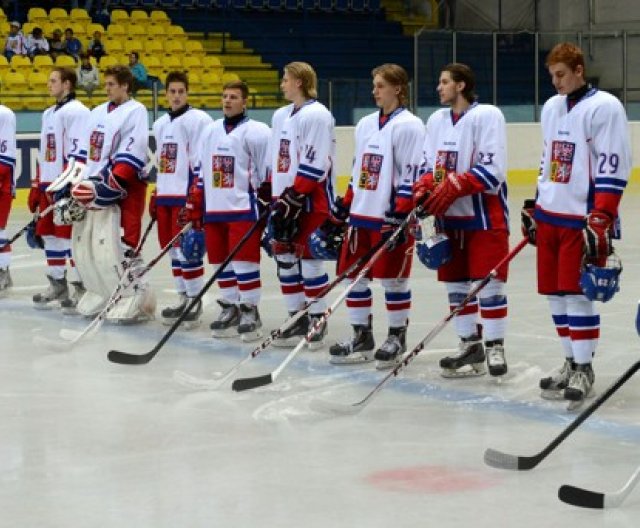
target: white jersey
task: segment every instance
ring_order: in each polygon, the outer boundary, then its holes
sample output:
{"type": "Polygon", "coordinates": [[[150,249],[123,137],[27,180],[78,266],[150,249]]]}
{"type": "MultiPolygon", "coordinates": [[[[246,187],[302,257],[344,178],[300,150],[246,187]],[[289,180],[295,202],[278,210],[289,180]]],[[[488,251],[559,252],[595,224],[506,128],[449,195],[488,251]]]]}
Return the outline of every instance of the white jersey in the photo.
{"type": "Polygon", "coordinates": [[[131,99],[117,106],[109,102],[100,105],[91,111],[88,130],[89,138],[89,149],[87,161],[87,176],[93,176],[98,174],[104,169],[110,169],[114,164],[123,163],[130,165],[136,170],[141,178],[145,178],[143,171],[147,158],[148,142],[148,117],[146,108],[140,103],[131,99]]]}
{"type": "Polygon", "coordinates": [[[336,157],[335,120],[325,106],[312,98],[298,109],[291,104],[276,111],[272,119],[272,130],[270,150],[270,162],[273,198],[278,198],[285,188],[293,185],[295,179],[300,178],[323,184],[308,199],[304,210],[326,212],[333,201],[335,185],[334,165],[336,157]]]}
{"type": "Polygon", "coordinates": [[[70,158],[74,158],[84,163],[87,159],[88,140],[87,127],[89,119],[90,111],[86,106],[76,99],[72,99],[60,105],[54,105],[46,109],[43,114],[40,138],[39,165],[41,186],[45,187],[59,176],[64,170],[70,158]]]}
{"type": "Polygon", "coordinates": [[[15,185],[16,148],[16,117],[14,112],[6,106],[0,104],[0,165],[4,165],[10,169],[12,176],[12,190],[15,185]]]}
{"type": "Polygon", "coordinates": [[[397,198],[411,200],[413,185],[423,158],[424,130],[423,122],[406,109],[401,107],[390,114],[387,120],[380,127],[380,112],[375,112],[361,119],[355,129],[355,154],[350,185],[353,191],[353,198],[350,211],[350,225],[378,230],[384,221],[385,213],[394,211],[397,198]]]}
{"type": "Polygon", "coordinates": [[[205,130],[213,121],[207,113],[189,106],[185,111],[172,118],[168,113],[159,118],[153,125],[153,130],[156,142],[157,190],[157,204],[165,206],[183,206],[186,201],[186,197],[189,187],[196,176],[199,160],[198,146],[205,130]]]}
{"type": "Polygon", "coordinates": [[[267,158],[270,135],[269,126],[246,117],[229,131],[225,127],[225,119],[220,119],[209,125],[204,133],[198,150],[200,155],[200,179],[204,187],[205,199],[205,222],[253,221],[257,219],[256,190],[267,177],[267,158]]]}
{"type": "Polygon", "coordinates": [[[506,173],[506,128],[504,116],[498,108],[492,105],[473,103],[455,122],[451,109],[441,109],[433,113],[427,121],[425,147],[425,172],[432,172],[437,183],[442,181],[450,173],[462,174],[466,173],[480,182],[485,187],[481,193],[464,196],[454,201],[442,218],[443,226],[448,229],[478,230],[499,229],[509,229],[508,215],[506,173]]]}
{"type": "Polygon", "coordinates": [[[626,186],[632,166],[628,124],[623,106],[613,95],[592,88],[569,110],[567,97],[562,95],[553,96],[545,103],[541,116],[541,122],[544,140],[544,147],[537,187],[536,218],[559,226],[580,228],[584,227],[584,217],[594,205],[595,196],[599,193],[620,195],[626,186]]]}

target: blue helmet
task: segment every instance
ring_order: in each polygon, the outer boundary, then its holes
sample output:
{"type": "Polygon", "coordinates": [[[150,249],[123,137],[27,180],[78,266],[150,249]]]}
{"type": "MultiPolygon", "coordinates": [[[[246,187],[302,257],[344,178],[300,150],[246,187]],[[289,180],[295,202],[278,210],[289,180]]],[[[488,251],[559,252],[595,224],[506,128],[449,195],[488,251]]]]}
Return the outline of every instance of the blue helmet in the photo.
{"type": "Polygon", "coordinates": [[[313,258],[321,260],[337,260],[343,243],[346,232],[346,223],[337,223],[327,220],[311,234],[308,240],[308,244],[309,250],[313,258]]]}
{"type": "Polygon", "coordinates": [[[584,294],[589,300],[605,302],[609,301],[619,290],[620,275],[623,269],[621,261],[615,253],[612,253],[607,259],[605,267],[599,267],[590,263],[586,263],[583,267],[580,279],[580,286],[584,294]]]}
{"type": "Polygon", "coordinates": [[[25,235],[28,246],[33,249],[44,249],[44,241],[41,236],[36,234],[36,221],[34,220],[28,224],[25,231],[25,235]]]}
{"type": "Polygon", "coordinates": [[[189,263],[196,263],[203,260],[206,249],[204,233],[202,230],[192,228],[182,235],[181,240],[181,250],[184,257],[189,263]]]}
{"type": "Polygon", "coordinates": [[[419,260],[429,269],[437,270],[441,266],[447,263],[451,260],[451,244],[449,239],[445,234],[441,233],[430,237],[424,242],[416,245],[419,260]]]}

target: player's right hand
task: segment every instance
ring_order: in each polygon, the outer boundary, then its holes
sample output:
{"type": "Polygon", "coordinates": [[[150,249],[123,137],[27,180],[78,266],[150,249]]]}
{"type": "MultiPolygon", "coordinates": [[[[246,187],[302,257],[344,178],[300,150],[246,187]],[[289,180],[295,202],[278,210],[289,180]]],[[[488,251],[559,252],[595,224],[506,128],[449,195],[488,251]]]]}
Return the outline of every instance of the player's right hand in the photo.
{"type": "Polygon", "coordinates": [[[41,195],[41,191],[39,187],[40,180],[36,179],[32,181],[30,191],[28,197],[28,207],[31,213],[35,213],[40,203],[41,195]]]}
{"type": "Polygon", "coordinates": [[[202,227],[204,208],[204,189],[194,184],[190,189],[185,206],[179,211],[178,218],[178,224],[182,227],[191,221],[193,229],[198,229],[202,227]]]}
{"type": "MultiPolygon", "coordinates": [[[[433,173],[429,172],[424,174],[421,179],[414,183],[413,187],[414,207],[424,207],[424,204],[435,187],[433,173]]],[[[424,208],[418,213],[420,219],[426,218],[428,214],[424,208]]]]}
{"type": "Polygon", "coordinates": [[[151,218],[151,219],[156,220],[157,218],[157,190],[155,189],[151,192],[148,209],[149,214],[151,218]]]}
{"type": "Polygon", "coordinates": [[[531,245],[536,245],[536,238],[537,228],[534,216],[536,199],[525,199],[521,214],[521,230],[524,237],[526,237],[531,245]]]}

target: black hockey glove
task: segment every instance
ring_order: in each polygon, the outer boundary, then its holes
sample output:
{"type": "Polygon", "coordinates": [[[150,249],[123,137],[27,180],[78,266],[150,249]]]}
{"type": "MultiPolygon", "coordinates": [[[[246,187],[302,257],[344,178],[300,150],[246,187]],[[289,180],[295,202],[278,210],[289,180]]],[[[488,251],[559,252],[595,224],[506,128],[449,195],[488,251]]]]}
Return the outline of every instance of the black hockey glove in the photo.
{"type": "Polygon", "coordinates": [[[535,204],[535,199],[525,199],[521,214],[521,230],[524,237],[526,237],[531,245],[536,245],[536,233],[537,231],[536,222],[534,218],[535,204]]]}

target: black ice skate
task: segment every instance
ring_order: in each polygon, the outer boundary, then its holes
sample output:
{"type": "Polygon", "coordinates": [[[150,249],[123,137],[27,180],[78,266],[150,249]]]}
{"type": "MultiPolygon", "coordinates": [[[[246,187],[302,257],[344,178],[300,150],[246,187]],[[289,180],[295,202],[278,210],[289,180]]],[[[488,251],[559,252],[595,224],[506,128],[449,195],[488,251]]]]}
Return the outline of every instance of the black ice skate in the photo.
{"type": "Polygon", "coordinates": [[[493,376],[501,376],[507,373],[508,369],[507,363],[505,357],[503,339],[497,339],[495,340],[485,342],[485,352],[490,375],[493,376]]]}
{"type": "Polygon", "coordinates": [[[80,281],[72,281],[71,284],[73,287],[73,293],[65,299],[60,302],[61,311],[67,315],[77,315],[78,313],[76,309],[78,303],[86,291],[84,284],[80,281]]]}
{"type": "MultiPolygon", "coordinates": [[[[171,306],[164,308],[161,313],[162,322],[164,325],[171,326],[181,317],[189,305],[192,301],[192,298],[188,297],[186,293],[180,292],[177,303],[171,306]]],[[[181,327],[188,330],[198,327],[201,323],[202,307],[202,302],[198,301],[197,305],[185,316],[181,323],[181,327]]]]}
{"type": "Polygon", "coordinates": [[[262,324],[257,306],[246,303],[239,304],[240,315],[240,319],[238,327],[238,332],[242,340],[246,342],[254,341],[260,338],[263,334],[261,330],[262,324]]]}
{"type": "Polygon", "coordinates": [[[238,306],[232,303],[227,302],[223,300],[216,300],[222,309],[217,319],[210,324],[210,328],[212,331],[212,337],[225,338],[238,336],[238,327],[240,320],[240,312],[238,306]]]}
{"type": "MultiPolygon", "coordinates": [[[[283,331],[279,337],[273,340],[272,344],[276,347],[287,348],[295,347],[300,341],[300,340],[305,338],[307,334],[309,326],[309,316],[305,314],[301,317],[291,326],[283,331]]],[[[297,312],[291,312],[289,317],[293,317],[297,312]]]]}
{"type": "Polygon", "coordinates": [[[566,410],[572,411],[577,409],[584,403],[585,399],[593,396],[593,384],[595,380],[595,376],[591,364],[577,364],[569,379],[568,384],[564,392],[564,398],[570,402],[566,410]]]}
{"type": "Polygon", "coordinates": [[[564,390],[568,387],[569,380],[575,369],[576,365],[571,358],[567,358],[560,368],[550,376],[540,379],[539,385],[541,390],[541,397],[550,400],[564,400],[564,390]]]}
{"type": "Polygon", "coordinates": [[[351,339],[336,343],[330,347],[330,363],[338,365],[366,363],[373,361],[375,343],[372,330],[371,317],[370,315],[368,325],[353,325],[353,335],[351,339]]]}
{"type": "Polygon", "coordinates": [[[466,338],[461,338],[458,348],[458,352],[452,356],[448,356],[440,360],[440,366],[443,370],[441,375],[446,378],[455,378],[480,376],[486,374],[485,355],[481,337],[476,334],[466,338]]]}
{"type": "Polygon", "coordinates": [[[376,367],[379,371],[395,367],[400,361],[403,355],[406,351],[406,336],[407,326],[401,327],[389,328],[388,336],[385,341],[375,353],[376,367]]]}
{"type": "Polygon", "coordinates": [[[55,279],[47,275],[50,285],[43,293],[39,293],[33,296],[34,308],[45,310],[51,308],[53,303],[59,303],[68,298],[68,288],[66,278],[65,276],[60,279],[55,279]]]}
{"type": "MultiPolygon", "coordinates": [[[[320,326],[317,332],[314,333],[306,344],[307,348],[310,350],[316,350],[322,348],[324,345],[324,339],[327,335],[328,329],[327,321],[325,320],[320,326]]],[[[320,319],[322,315],[317,315],[311,314],[309,324],[309,329],[311,329],[316,322],[320,319]]]]}

